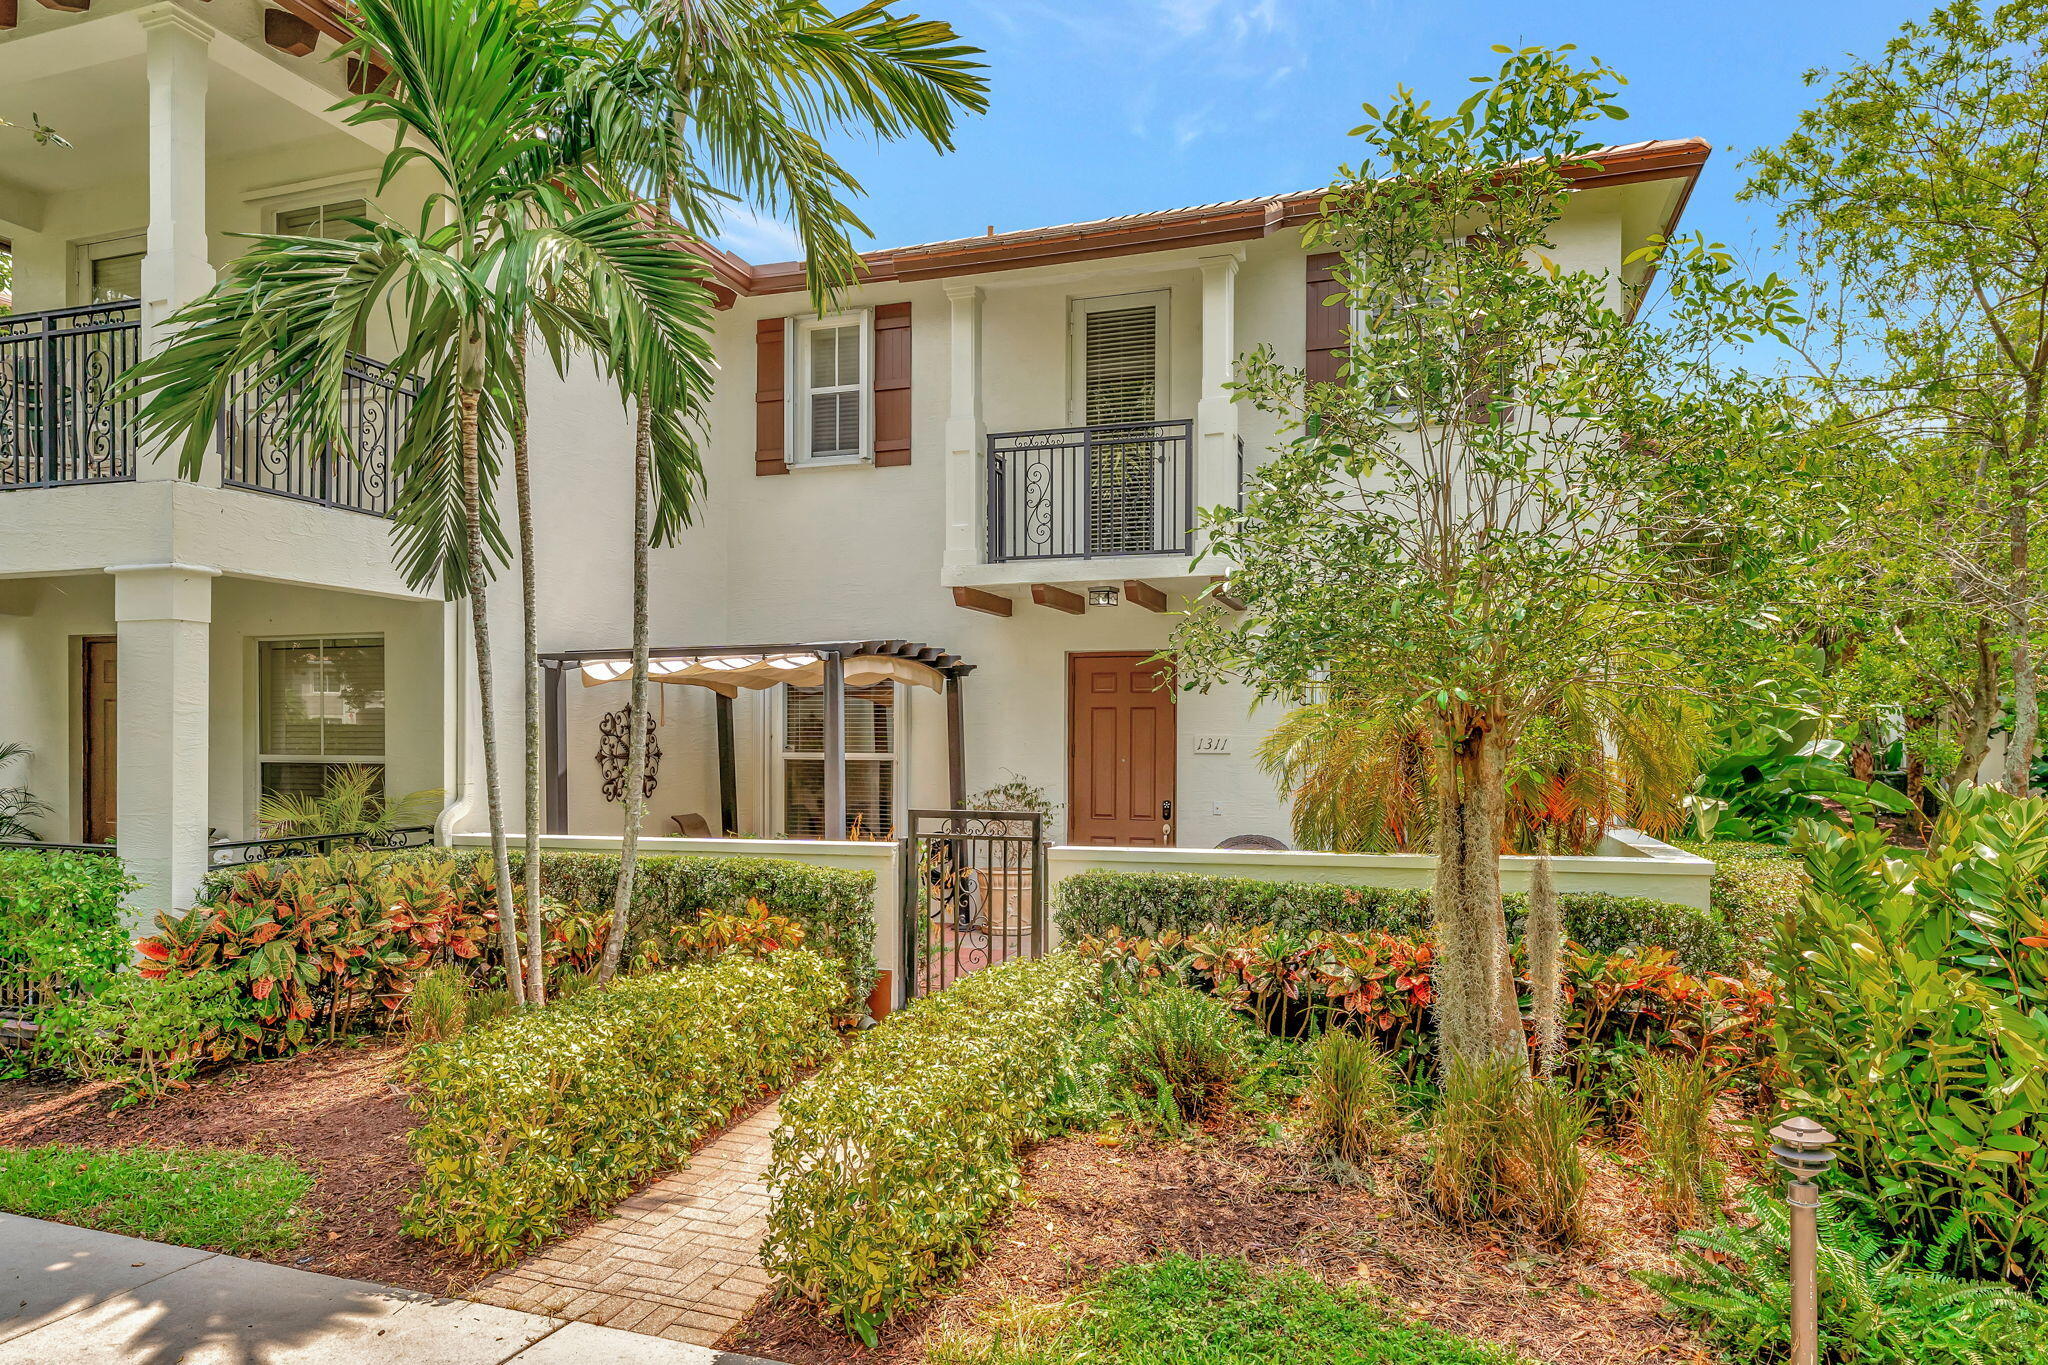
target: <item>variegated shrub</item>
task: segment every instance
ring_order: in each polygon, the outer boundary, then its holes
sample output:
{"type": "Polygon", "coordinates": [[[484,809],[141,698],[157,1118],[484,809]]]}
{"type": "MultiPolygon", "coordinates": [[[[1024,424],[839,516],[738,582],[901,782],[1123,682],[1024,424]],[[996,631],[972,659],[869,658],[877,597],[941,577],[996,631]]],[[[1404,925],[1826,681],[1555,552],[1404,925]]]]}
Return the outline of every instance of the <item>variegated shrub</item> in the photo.
{"type": "Polygon", "coordinates": [[[760,958],[736,953],[701,966],[632,976],[412,1054],[405,1072],[421,1122],[409,1139],[424,1178],[406,1211],[407,1230],[501,1263],[558,1232],[577,1209],[613,1205],[655,1172],[680,1164],[697,1143],[750,1098],[788,1084],[800,1068],[823,1060],[838,1043],[830,1020],[845,995],[840,963],[807,951],[786,949],[760,958]]]}
{"type": "Polygon", "coordinates": [[[793,1291],[865,1339],[971,1258],[989,1221],[1015,1197],[1021,1185],[1020,1147],[1043,1131],[1043,1111],[1080,1017],[1092,998],[1094,969],[1069,953],[983,969],[889,1017],[829,1067],[784,1098],[769,1180],[774,1199],[763,1260],[793,1291]]]}

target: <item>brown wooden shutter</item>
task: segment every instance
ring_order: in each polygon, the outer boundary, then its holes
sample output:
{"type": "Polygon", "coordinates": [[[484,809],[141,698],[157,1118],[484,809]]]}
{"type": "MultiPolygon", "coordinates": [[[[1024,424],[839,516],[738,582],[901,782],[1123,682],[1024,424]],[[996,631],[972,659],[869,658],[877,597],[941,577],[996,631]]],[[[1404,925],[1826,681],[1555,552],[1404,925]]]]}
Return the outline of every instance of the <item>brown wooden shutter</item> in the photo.
{"type": "Polygon", "coordinates": [[[878,305],[873,312],[873,367],[872,386],[873,408],[874,464],[878,467],[908,466],[911,462],[911,356],[910,303],[902,302],[878,305]]]}
{"type": "Polygon", "coordinates": [[[1306,258],[1306,346],[1305,371],[1309,382],[1332,382],[1338,379],[1350,310],[1339,303],[1326,304],[1325,300],[1345,292],[1333,277],[1332,268],[1339,259],[1338,252],[1313,254],[1306,258]]]}
{"type": "Polygon", "coordinates": [[[786,318],[774,318],[757,321],[756,476],[785,474],[789,472],[786,449],[786,318]]]}

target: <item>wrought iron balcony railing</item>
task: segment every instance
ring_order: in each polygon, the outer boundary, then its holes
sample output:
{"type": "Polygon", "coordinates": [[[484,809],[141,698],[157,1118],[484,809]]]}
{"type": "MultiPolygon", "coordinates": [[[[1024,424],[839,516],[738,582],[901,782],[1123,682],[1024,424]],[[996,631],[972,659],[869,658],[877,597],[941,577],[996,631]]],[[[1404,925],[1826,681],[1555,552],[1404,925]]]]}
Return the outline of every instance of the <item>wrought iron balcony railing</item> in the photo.
{"type": "MultiPolygon", "coordinates": [[[[114,397],[121,374],[140,358],[139,307],[133,300],[33,313],[0,314],[0,490],[126,481],[137,476],[136,402],[114,397]]],[[[353,438],[353,452],[331,450],[285,434],[284,405],[273,384],[254,385],[241,378],[231,383],[217,429],[222,484],[380,516],[392,512],[391,462],[418,389],[417,380],[360,355],[351,355],[344,371],[343,415],[353,438]]]]}
{"type": "Polygon", "coordinates": [[[1192,553],[1195,520],[1192,421],[1166,420],[993,434],[988,437],[988,560],[992,563],[1048,559],[1192,553]]]}
{"type": "Polygon", "coordinates": [[[117,378],[139,357],[139,306],[125,301],[32,313],[0,314],[0,490],[132,480],[135,473],[134,402],[114,399],[117,378]]]}
{"type": "Polygon", "coordinates": [[[314,446],[284,430],[288,400],[278,401],[275,383],[250,384],[241,379],[231,384],[219,423],[223,484],[380,516],[392,514],[391,463],[418,388],[416,379],[360,355],[352,355],[344,369],[343,418],[354,439],[352,452],[314,446]]]}

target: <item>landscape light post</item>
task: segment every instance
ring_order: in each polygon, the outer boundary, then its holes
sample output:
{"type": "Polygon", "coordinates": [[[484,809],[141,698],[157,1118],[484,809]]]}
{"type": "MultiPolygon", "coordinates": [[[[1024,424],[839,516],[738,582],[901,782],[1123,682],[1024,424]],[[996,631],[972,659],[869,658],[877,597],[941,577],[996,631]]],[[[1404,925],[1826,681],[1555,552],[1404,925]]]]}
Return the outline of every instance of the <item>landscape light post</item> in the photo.
{"type": "Polygon", "coordinates": [[[1773,1142],[1768,1155],[1792,1177],[1786,1193],[1790,1212],[1791,1365],[1818,1365],[1817,1286],[1817,1214],[1820,1176],[1837,1160],[1830,1148],[1837,1139],[1819,1124],[1802,1116],[1793,1116],[1769,1131],[1773,1142]]]}

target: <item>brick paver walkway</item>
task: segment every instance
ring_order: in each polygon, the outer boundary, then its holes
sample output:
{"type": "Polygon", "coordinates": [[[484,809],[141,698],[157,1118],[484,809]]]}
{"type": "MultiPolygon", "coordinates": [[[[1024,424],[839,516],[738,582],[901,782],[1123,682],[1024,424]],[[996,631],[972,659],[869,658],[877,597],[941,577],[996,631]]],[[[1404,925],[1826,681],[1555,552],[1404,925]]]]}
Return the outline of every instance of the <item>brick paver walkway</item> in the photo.
{"type": "Polygon", "coordinates": [[[772,1103],[722,1133],[691,1156],[688,1166],[621,1204],[612,1217],[481,1283],[469,1294],[473,1300],[707,1346],[727,1332],[766,1290],[770,1280],[756,1256],[766,1231],[768,1192],[763,1181],[779,1111],[772,1103]]]}

